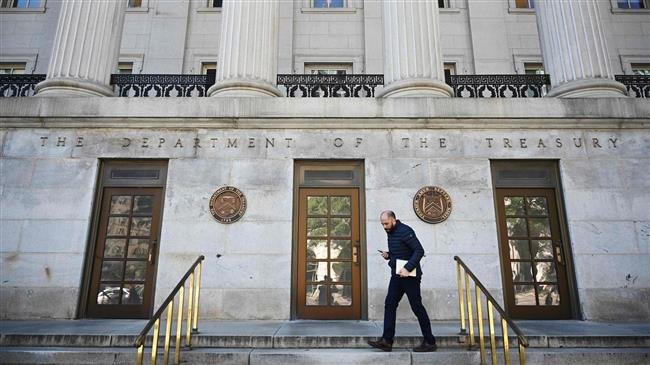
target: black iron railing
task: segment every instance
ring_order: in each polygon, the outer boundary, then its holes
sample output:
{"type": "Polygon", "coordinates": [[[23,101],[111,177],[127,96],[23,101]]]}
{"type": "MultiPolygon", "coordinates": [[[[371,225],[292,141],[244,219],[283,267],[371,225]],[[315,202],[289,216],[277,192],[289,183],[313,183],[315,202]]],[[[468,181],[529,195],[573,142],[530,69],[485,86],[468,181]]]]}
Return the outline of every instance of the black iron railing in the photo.
{"type": "Polygon", "coordinates": [[[546,94],[547,88],[550,84],[550,76],[545,74],[538,75],[516,74],[496,74],[494,75],[450,75],[446,77],[446,83],[452,87],[454,92],[454,97],[473,98],[510,98],[541,97],[546,94]]]}
{"type": "Polygon", "coordinates": [[[309,74],[279,74],[277,77],[277,85],[286,87],[286,97],[374,97],[376,86],[384,84],[384,75],[368,74],[324,75],[317,74],[313,75],[309,74]]]}
{"type": "Polygon", "coordinates": [[[629,96],[639,98],[650,98],[650,76],[646,75],[616,75],[615,80],[625,85],[629,96]]]}
{"type": "Polygon", "coordinates": [[[187,74],[112,74],[110,82],[112,86],[114,84],[116,96],[125,97],[191,97],[195,96],[202,97],[207,96],[207,91],[215,82],[215,75],[187,74]]]}
{"type": "Polygon", "coordinates": [[[20,97],[33,96],[35,85],[46,79],[46,74],[9,74],[7,75],[0,75],[0,97],[20,97]]]}

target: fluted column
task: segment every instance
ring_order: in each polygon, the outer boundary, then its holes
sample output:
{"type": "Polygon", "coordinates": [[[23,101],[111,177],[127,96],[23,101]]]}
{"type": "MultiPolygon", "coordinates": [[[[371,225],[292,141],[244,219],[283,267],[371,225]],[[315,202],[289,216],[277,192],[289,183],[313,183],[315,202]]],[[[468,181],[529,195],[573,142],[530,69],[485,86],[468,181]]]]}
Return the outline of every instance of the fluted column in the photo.
{"type": "Polygon", "coordinates": [[[598,7],[598,0],[538,0],[535,4],[538,29],[545,71],[550,75],[552,87],[547,96],[566,97],[623,97],[627,94],[624,85],[615,81],[611,69],[609,55],[598,7]]]}
{"type": "Polygon", "coordinates": [[[453,95],[453,91],[444,81],[444,72],[440,41],[438,1],[408,0],[383,0],[384,48],[384,69],[385,87],[378,95],[385,97],[448,97],[453,95]]]}
{"type": "Polygon", "coordinates": [[[277,72],[279,20],[279,0],[250,1],[226,0],[223,2],[221,34],[215,84],[208,91],[209,96],[243,96],[248,97],[271,96],[282,96],[276,85],[277,72]]]}
{"type": "Polygon", "coordinates": [[[46,80],[38,84],[35,89],[38,96],[113,96],[112,88],[109,86],[111,73],[116,72],[123,27],[125,9],[127,4],[126,0],[64,0],[61,5],[57,28],[46,80]]]}

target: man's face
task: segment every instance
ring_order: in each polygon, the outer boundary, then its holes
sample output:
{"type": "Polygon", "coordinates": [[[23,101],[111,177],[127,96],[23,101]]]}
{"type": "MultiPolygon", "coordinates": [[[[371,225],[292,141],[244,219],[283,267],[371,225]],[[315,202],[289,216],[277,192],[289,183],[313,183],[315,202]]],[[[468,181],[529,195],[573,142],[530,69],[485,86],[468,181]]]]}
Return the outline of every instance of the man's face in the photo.
{"type": "Polygon", "coordinates": [[[380,220],[383,227],[386,232],[390,232],[393,228],[395,226],[396,222],[395,218],[390,217],[386,215],[381,215],[380,220]]]}

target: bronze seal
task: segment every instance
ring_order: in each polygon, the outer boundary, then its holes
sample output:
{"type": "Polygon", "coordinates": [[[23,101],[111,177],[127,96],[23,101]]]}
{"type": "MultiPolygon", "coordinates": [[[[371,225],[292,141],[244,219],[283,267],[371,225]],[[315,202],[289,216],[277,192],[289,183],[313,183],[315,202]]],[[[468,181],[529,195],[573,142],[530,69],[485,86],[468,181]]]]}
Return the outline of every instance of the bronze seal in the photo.
{"type": "Polygon", "coordinates": [[[246,197],[239,189],[231,186],[226,186],[217,190],[211,197],[209,205],[211,214],[221,223],[227,224],[237,222],[244,214],[247,206],[246,197]]]}
{"type": "Polygon", "coordinates": [[[439,223],[447,219],[451,213],[452,207],[452,202],[450,196],[442,189],[436,186],[428,186],[420,189],[416,194],[413,200],[413,205],[416,215],[422,220],[429,223],[439,223]]]}

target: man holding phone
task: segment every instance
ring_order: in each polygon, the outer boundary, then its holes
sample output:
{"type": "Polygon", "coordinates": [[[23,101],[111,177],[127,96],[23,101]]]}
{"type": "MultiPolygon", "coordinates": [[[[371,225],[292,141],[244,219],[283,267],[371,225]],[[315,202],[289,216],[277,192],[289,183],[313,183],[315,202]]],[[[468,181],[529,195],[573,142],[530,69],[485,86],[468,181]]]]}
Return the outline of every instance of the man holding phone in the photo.
{"type": "Polygon", "coordinates": [[[430,320],[422,301],[420,290],[421,276],[420,260],[424,255],[424,251],[412,228],[397,220],[394,212],[388,210],[381,213],[380,218],[382,226],[387,233],[389,251],[378,250],[382,257],[387,260],[391,270],[391,277],[385,301],[384,328],[382,338],[376,341],[368,341],[368,345],[388,352],[392,351],[392,346],[395,333],[396,316],[397,306],[405,293],[412,309],[418,320],[423,336],[423,342],[412,350],[416,352],[431,352],[437,349],[435,338],[432,333],[430,320]],[[406,262],[401,268],[396,265],[397,260],[405,260],[406,262]],[[415,269],[415,277],[411,274],[415,269]]]}

